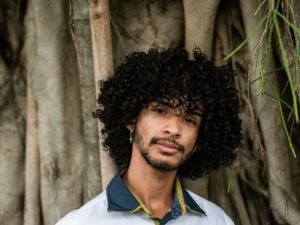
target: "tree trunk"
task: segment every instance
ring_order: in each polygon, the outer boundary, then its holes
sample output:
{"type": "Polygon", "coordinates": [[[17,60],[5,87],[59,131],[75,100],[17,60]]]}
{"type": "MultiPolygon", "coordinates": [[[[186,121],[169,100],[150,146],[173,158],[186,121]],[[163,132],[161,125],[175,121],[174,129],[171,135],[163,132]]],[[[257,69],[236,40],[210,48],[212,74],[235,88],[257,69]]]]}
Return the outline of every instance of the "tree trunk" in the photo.
{"type": "Polygon", "coordinates": [[[0,155],[0,175],[1,179],[0,186],[0,224],[11,225],[21,225],[23,221],[23,206],[22,206],[24,191],[24,151],[20,128],[18,125],[17,118],[16,102],[14,96],[13,84],[11,71],[7,67],[0,56],[0,97],[1,95],[0,104],[0,144],[1,148],[0,155]]]}
{"type": "Polygon", "coordinates": [[[20,57],[20,51],[22,47],[23,35],[21,28],[21,24],[23,20],[23,11],[19,9],[19,5],[23,5],[22,2],[10,1],[2,1],[0,4],[0,82],[0,224],[11,225],[21,225],[23,221],[24,181],[24,155],[25,131],[26,101],[26,89],[25,80],[22,69],[23,63],[20,57]]]}
{"type": "Polygon", "coordinates": [[[84,202],[85,202],[96,196],[102,190],[101,183],[100,160],[97,120],[92,117],[92,112],[96,112],[95,82],[93,72],[93,62],[90,26],[88,8],[88,1],[72,0],[72,13],[71,30],[73,39],[76,49],[77,61],[79,69],[80,93],[82,106],[84,139],[85,155],[85,163],[83,192],[84,202]]]}
{"type": "Polygon", "coordinates": [[[185,47],[190,53],[193,48],[198,47],[209,57],[211,58],[212,56],[213,34],[214,30],[215,19],[219,2],[221,0],[207,0],[203,1],[193,0],[184,0],[183,3],[184,7],[185,25],[185,47]]]}
{"type": "Polygon", "coordinates": [[[40,193],[40,167],[39,169],[40,162],[39,160],[40,156],[38,142],[38,134],[37,107],[36,102],[33,96],[31,86],[30,79],[27,79],[27,113],[26,140],[26,145],[25,168],[25,193],[24,216],[24,225],[41,225],[40,193]]]}
{"type": "Polygon", "coordinates": [[[134,51],[147,51],[151,48],[168,48],[172,42],[176,45],[179,45],[183,39],[184,35],[183,6],[180,0],[157,1],[141,0],[138,1],[134,0],[121,1],[123,0],[112,0],[110,3],[111,13],[112,31],[113,49],[114,65],[117,66],[123,61],[126,55],[134,51]]]}
{"type": "MultiPolygon", "coordinates": [[[[89,2],[91,31],[92,39],[93,54],[94,64],[94,68],[95,84],[96,94],[97,98],[99,94],[99,88],[98,83],[100,80],[104,80],[111,76],[113,72],[113,67],[112,50],[111,41],[110,22],[109,20],[110,16],[109,9],[108,0],[101,1],[99,0],[94,1],[90,0],[89,2]]],[[[100,161],[101,171],[102,187],[104,190],[116,172],[116,168],[114,164],[107,151],[103,151],[102,142],[103,142],[103,138],[100,132],[103,126],[99,121],[98,124],[99,133],[100,155],[100,161]]]]}
{"type": "Polygon", "coordinates": [[[84,166],[84,159],[80,103],[78,75],[75,52],[68,26],[68,5],[63,2],[54,2],[35,0],[28,1],[28,16],[26,20],[26,48],[27,70],[32,82],[32,91],[37,103],[38,129],[38,141],[40,152],[41,200],[43,220],[45,225],[53,225],[64,215],[72,209],[79,207],[82,203],[82,177],[84,166]]]}

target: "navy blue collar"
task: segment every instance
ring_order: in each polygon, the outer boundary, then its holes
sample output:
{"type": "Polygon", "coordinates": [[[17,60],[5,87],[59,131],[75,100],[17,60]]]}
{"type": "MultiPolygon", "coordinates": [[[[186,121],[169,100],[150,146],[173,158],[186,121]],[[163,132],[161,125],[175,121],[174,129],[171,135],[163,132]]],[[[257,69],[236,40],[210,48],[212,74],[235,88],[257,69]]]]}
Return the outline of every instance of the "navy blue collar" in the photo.
{"type": "MultiPolygon", "coordinates": [[[[142,209],[147,213],[152,214],[137,197],[129,189],[119,174],[117,174],[111,181],[108,186],[107,189],[108,211],[117,211],[121,212],[132,213],[142,209]]],[[[182,215],[186,214],[187,209],[192,212],[201,215],[205,215],[205,213],[193,199],[187,191],[183,186],[181,181],[177,177],[176,179],[175,186],[175,190],[177,194],[181,208],[182,208],[182,215]]]]}

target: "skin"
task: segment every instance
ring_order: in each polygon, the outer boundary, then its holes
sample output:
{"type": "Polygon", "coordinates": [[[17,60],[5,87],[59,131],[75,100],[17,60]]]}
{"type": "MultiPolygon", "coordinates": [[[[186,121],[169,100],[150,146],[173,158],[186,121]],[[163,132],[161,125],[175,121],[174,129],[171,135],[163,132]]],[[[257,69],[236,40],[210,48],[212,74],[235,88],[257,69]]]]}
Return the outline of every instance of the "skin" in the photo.
{"type": "Polygon", "coordinates": [[[200,112],[186,112],[183,107],[174,108],[173,104],[161,102],[151,102],[148,107],[143,109],[140,113],[135,124],[127,125],[128,129],[135,132],[132,148],[132,152],[130,164],[128,169],[124,176],[124,180],[128,186],[141,200],[154,215],[158,218],[163,218],[170,208],[172,204],[173,196],[173,186],[177,171],[180,166],[186,159],[192,155],[195,143],[198,136],[199,127],[201,122],[200,112]]]}

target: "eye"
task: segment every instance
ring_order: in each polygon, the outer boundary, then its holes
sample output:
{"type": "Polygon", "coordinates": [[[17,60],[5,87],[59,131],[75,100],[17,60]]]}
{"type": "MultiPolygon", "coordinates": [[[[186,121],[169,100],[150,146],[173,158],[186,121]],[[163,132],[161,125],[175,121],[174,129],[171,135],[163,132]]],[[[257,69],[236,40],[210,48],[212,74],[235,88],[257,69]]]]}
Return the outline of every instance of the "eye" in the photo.
{"type": "Polygon", "coordinates": [[[198,125],[195,119],[194,119],[190,117],[185,117],[184,120],[188,123],[192,125],[198,126],[196,125],[198,125]]]}
{"type": "Polygon", "coordinates": [[[161,114],[166,114],[166,110],[160,107],[157,107],[153,108],[153,111],[158,113],[161,114]]]}

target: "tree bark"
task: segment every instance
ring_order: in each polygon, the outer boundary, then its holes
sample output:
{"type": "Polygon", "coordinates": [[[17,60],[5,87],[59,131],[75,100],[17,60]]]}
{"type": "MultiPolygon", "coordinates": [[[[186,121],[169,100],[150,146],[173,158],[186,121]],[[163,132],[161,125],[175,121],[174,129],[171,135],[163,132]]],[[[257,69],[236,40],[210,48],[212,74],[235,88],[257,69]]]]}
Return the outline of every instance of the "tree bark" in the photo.
{"type": "Polygon", "coordinates": [[[183,18],[184,18],[182,1],[178,0],[159,1],[139,0],[140,1],[132,0],[123,1],[121,0],[112,0],[110,3],[111,13],[112,33],[114,64],[117,67],[123,60],[126,55],[134,51],[147,51],[151,48],[168,48],[172,42],[176,45],[178,45],[182,42],[184,35],[184,23],[183,18]]]}
{"type": "Polygon", "coordinates": [[[20,128],[18,125],[17,118],[16,104],[14,96],[13,84],[11,72],[0,56],[0,110],[0,155],[0,175],[1,179],[0,184],[0,224],[11,225],[21,225],[23,222],[23,206],[22,206],[24,191],[24,151],[20,128]]]}
{"type": "MultiPolygon", "coordinates": [[[[111,76],[113,72],[113,65],[112,52],[111,39],[110,22],[109,20],[110,16],[109,9],[108,0],[101,1],[99,0],[89,0],[90,17],[92,40],[93,54],[94,64],[94,68],[96,96],[100,95],[99,94],[99,90],[98,83],[100,80],[104,80],[111,76]]],[[[102,146],[103,138],[100,132],[103,126],[99,121],[98,124],[99,133],[100,155],[101,176],[102,180],[102,187],[104,190],[114,175],[116,170],[116,167],[113,161],[110,157],[108,151],[104,151],[102,146]]]]}
{"type": "Polygon", "coordinates": [[[204,0],[200,1],[196,0],[183,0],[184,7],[185,25],[185,47],[190,53],[193,48],[198,47],[210,58],[212,57],[212,53],[213,35],[215,24],[215,19],[219,2],[221,0],[204,0]]]}
{"type": "Polygon", "coordinates": [[[24,152],[25,134],[26,100],[26,82],[22,73],[23,63],[20,59],[20,54],[23,41],[22,25],[24,12],[20,5],[26,8],[26,4],[21,4],[25,2],[9,1],[0,2],[0,82],[0,224],[11,225],[21,225],[23,221],[24,182],[24,152]]]}
{"type": "Polygon", "coordinates": [[[72,209],[77,208],[82,204],[82,177],[84,166],[84,162],[83,139],[82,135],[80,101],[78,75],[75,52],[70,33],[67,19],[69,15],[68,4],[62,1],[57,2],[36,0],[32,0],[28,2],[28,12],[26,22],[26,46],[27,70],[32,82],[32,90],[36,100],[38,109],[38,141],[40,152],[41,201],[43,221],[45,225],[53,225],[63,216],[72,209]]]}
{"type": "Polygon", "coordinates": [[[101,181],[100,158],[97,120],[92,116],[92,112],[96,112],[95,82],[93,72],[93,60],[92,53],[91,32],[90,27],[88,1],[72,0],[72,20],[70,26],[73,39],[76,49],[77,61],[79,69],[80,93],[82,106],[84,139],[85,155],[85,167],[83,179],[83,191],[84,203],[96,196],[102,190],[101,181]]]}
{"type": "Polygon", "coordinates": [[[38,134],[37,107],[36,102],[32,93],[30,79],[26,79],[28,80],[27,87],[27,113],[26,140],[26,145],[25,168],[25,193],[24,216],[24,225],[41,225],[40,193],[40,166],[38,140],[38,134]]]}

